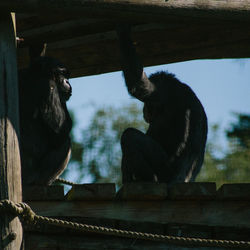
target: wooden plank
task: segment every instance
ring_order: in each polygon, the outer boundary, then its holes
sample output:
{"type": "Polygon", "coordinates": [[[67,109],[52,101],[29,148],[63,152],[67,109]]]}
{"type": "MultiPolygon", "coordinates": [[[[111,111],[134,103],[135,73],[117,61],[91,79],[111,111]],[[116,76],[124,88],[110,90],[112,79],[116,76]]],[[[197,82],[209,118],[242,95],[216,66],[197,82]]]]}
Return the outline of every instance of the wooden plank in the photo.
{"type": "MultiPolygon", "coordinates": [[[[137,50],[145,66],[157,65],[195,59],[231,58],[250,57],[250,35],[249,26],[230,23],[229,25],[212,23],[205,26],[192,23],[172,24],[166,25],[152,24],[138,25],[133,28],[133,39],[137,46],[137,50]]],[[[116,34],[113,30],[99,33],[86,35],[69,39],[48,43],[47,50],[47,55],[58,58],[68,66],[71,72],[71,76],[75,77],[98,74],[120,70],[120,56],[116,34]],[[109,55],[112,50],[112,57],[109,55]]],[[[26,47],[18,50],[19,66],[21,68],[27,66],[29,62],[28,51],[26,47]]]]}
{"type": "Polygon", "coordinates": [[[62,202],[30,202],[28,203],[37,214],[41,215],[57,217],[81,217],[111,219],[115,219],[127,221],[167,223],[215,226],[242,228],[250,228],[250,201],[240,201],[236,202],[227,200],[222,201],[218,200],[201,200],[195,201],[183,200],[167,200],[165,201],[113,201],[115,202],[106,201],[62,202]]]}
{"type": "Polygon", "coordinates": [[[60,200],[64,200],[64,186],[58,185],[53,185],[51,186],[23,186],[23,200],[26,201],[39,201],[60,200]]]}
{"type": "MultiPolygon", "coordinates": [[[[15,40],[15,33],[10,13],[0,13],[0,200],[5,199],[9,199],[15,202],[22,202],[21,173],[21,169],[18,138],[19,138],[18,88],[17,79],[16,55],[15,40]]],[[[22,239],[22,227],[19,219],[9,215],[4,214],[0,220],[0,249],[9,250],[14,250],[21,249],[22,239]]]]}
{"type": "Polygon", "coordinates": [[[41,1],[31,0],[22,0],[24,1],[14,0],[11,1],[5,0],[0,1],[0,8],[3,10],[28,13],[71,13],[75,15],[98,17],[126,19],[127,20],[132,18],[138,20],[153,20],[160,21],[164,20],[167,16],[171,15],[177,18],[181,16],[197,17],[202,18],[209,18],[214,19],[214,18],[230,20],[250,20],[249,9],[250,11],[250,1],[248,0],[221,1],[213,0],[202,1],[190,0],[170,0],[166,2],[165,0],[147,0],[143,1],[139,0],[102,0],[98,1],[88,0],[67,0],[62,3],[61,0],[45,0],[41,1]]]}
{"type": "MultiPolygon", "coordinates": [[[[199,238],[236,240],[240,241],[245,240],[249,240],[250,229],[234,228],[233,225],[230,227],[213,227],[204,225],[204,226],[197,225],[177,224],[158,223],[146,222],[128,221],[120,220],[114,220],[98,218],[78,218],[70,218],[70,220],[76,222],[91,225],[101,226],[106,227],[119,229],[124,230],[149,233],[167,235],[199,238]]],[[[78,236],[87,235],[73,229],[65,228],[56,226],[48,225],[43,224],[38,227],[32,227],[27,224],[24,228],[26,235],[32,235],[33,233],[40,234],[50,234],[50,236],[56,234],[64,234],[78,236]]]]}
{"type": "Polygon", "coordinates": [[[116,192],[114,183],[96,183],[94,184],[81,184],[73,185],[71,189],[67,194],[66,198],[68,199],[66,200],[113,200],[115,196],[115,192],[116,192]]]}
{"type": "MultiPolygon", "coordinates": [[[[215,239],[221,239],[236,240],[240,241],[245,240],[249,240],[250,229],[236,228],[232,227],[213,227],[204,225],[204,226],[195,225],[179,224],[153,223],[132,221],[114,220],[98,218],[90,218],[78,217],[76,218],[70,218],[71,221],[77,222],[85,224],[93,225],[132,231],[149,233],[166,235],[179,236],[200,238],[215,239]]],[[[74,237],[78,236],[80,238],[86,235],[94,235],[93,241],[95,239],[101,240],[100,238],[106,239],[104,238],[107,236],[95,234],[97,235],[81,233],[72,229],[65,228],[56,226],[48,225],[44,224],[38,227],[31,227],[27,225],[24,229],[26,237],[28,235],[28,239],[26,238],[26,244],[29,240],[31,235],[39,235],[37,234],[48,235],[45,237],[53,238],[55,234],[59,235],[63,235],[67,234],[67,237],[73,236],[74,237]]],[[[88,242],[92,240],[91,237],[88,242]]],[[[57,243],[55,240],[55,247],[57,243]]]]}
{"type": "Polygon", "coordinates": [[[187,250],[191,249],[196,250],[225,250],[230,248],[214,247],[204,247],[197,246],[190,248],[186,244],[178,245],[168,244],[164,242],[150,241],[133,239],[117,237],[94,235],[83,235],[79,236],[63,234],[64,235],[32,234],[25,234],[26,250],[34,250],[32,249],[41,250],[52,250],[56,249],[71,250],[83,250],[89,249],[93,250],[108,249],[125,250],[123,249],[138,250],[144,249],[149,250],[187,250]]]}
{"type": "Polygon", "coordinates": [[[54,13],[54,15],[52,15],[48,13],[48,15],[46,15],[46,18],[42,15],[35,13],[16,13],[16,21],[18,29],[18,30],[22,31],[27,30],[31,30],[45,26],[58,23],[69,21],[75,19],[76,19],[76,17],[72,17],[72,15],[68,15],[64,13],[63,15],[54,13]]]}
{"type": "Polygon", "coordinates": [[[234,184],[223,184],[219,189],[217,192],[217,196],[219,199],[242,200],[250,200],[250,183],[236,183],[234,184]]]}
{"type": "Polygon", "coordinates": [[[97,33],[106,32],[104,31],[114,30],[115,24],[109,21],[105,20],[83,18],[79,19],[63,20],[59,23],[58,20],[54,20],[54,22],[44,25],[41,19],[34,28],[27,28],[27,24],[26,26],[19,25],[19,22],[17,22],[18,28],[18,36],[23,38],[25,40],[21,44],[22,47],[28,46],[37,43],[44,42],[48,43],[58,41],[62,41],[68,39],[76,38],[80,36],[97,33]]]}
{"type": "Polygon", "coordinates": [[[210,199],[214,199],[216,195],[216,183],[206,183],[193,182],[189,183],[178,183],[169,188],[169,198],[179,200],[187,199],[189,200],[194,199],[199,200],[210,199]]]}
{"type": "Polygon", "coordinates": [[[134,0],[130,1],[120,0],[116,1],[110,0],[93,1],[89,0],[64,1],[62,5],[61,0],[28,1],[24,0],[21,5],[17,0],[10,1],[4,0],[0,2],[0,7],[15,10],[23,11],[27,14],[21,14],[17,24],[18,36],[23,36],[24,40],[18,52],[19,69],[29,66],[29,60],[27,47],[35,43],[48,42],[47,55],[57,58],[66,64],[71,72],[71,77],[75,77],[105,73],[120,70],[120,61],[116,35],[114,31],[115,25],[120,21],[130,22],[135,24],[147,23],[142,30],[140,25],[135,25],[134,32],[134,39],[136,43],[144,65],[150,66],[197,59],[240,58],[250,58],[250,33],[249,29],[250,19],[249,11],[250,0],[244,1],[218,1],[214,0],[200,1],[189,0],[149,1],[134,0]],[[159,23],[153,28],[151,22],[153,21],[159,23]],[[109,55],[112,50],[112,57],[109,55]],[[43,17],[46,12],[46,18],[43,17]]]}
{"type": "Polygon", "coordinates": [[[116,196],[117,199],[122,200],[138,200],[136,201],[145,200],[165,200],[167,197],[167,184],[165,183],[125,183],[118,192],[116,196]]]}

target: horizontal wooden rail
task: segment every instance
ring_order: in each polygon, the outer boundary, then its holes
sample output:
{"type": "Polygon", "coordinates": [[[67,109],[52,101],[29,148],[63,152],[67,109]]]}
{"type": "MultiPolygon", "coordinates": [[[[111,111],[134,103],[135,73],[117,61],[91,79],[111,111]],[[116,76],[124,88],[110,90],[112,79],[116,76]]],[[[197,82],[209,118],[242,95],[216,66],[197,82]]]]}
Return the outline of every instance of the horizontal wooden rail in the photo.
{"type": "Polygon", "coordinates": [[[89,16],[93,17],[93,14],[98,17],[140,20],[147,20],[162,21],[163,19],[167,19],[172,15],[173,17],[184,16],[194,18],[215,18],[229,20],[233,20],[250,21],[250,0],[233,0],[229,1],[209,0],[202,1],[188,0],[171,0],[167,1],[163,0],[125,0],[101,0],[97,1],[89,0],[24,0],[17,0],[1,0],[0,5],[0,9],[17,12],[34,13],[62,13],[62,12],[89,16]]]}
{"type": "MultiPolygon", "coordinates": [[[[114,183],[99,184],[75,184],[62,201],[51,200],[50,193],[59,187],[48,187],[45,195],[38,191],[36,197],[28,195],[35,189],[31,188],[29,193],[24,190],[28,203],[36,214],[45,216],[54,217],[69,221],[124,230],[155,234],[190,237],[208,239],[221,239],[226,240],[249,241],[250,229],[250,184],[225,184],[217,190],[215,183],[180,183],[169,188],[163,183],[131,183],[123,185],[115,196],[114,183]]],[[[145,249],[149,250],[162,249],[173,249],[186,250],[187,246],[183,240],[183,246],[171,246],[165,242],[155,242],[131,239],[126,239],[89,233],[80,234],[71,229],[58,227],[46,223],[37,227],[25,227],[25,246],[27,250],[42,250],[62,248],[66,250],[79,249],[132,249],[136,250],[145,249]]],[[[205,248],[213,250],[229,249],[230,248],[205,247],[205,248]]],[[[202,248],[192,245],[192,249],[198,250],[202,248]]]]}
{"type": "Polygon", "coordinates": [[[227,227],[246,228],[250,229],[250,212],[249,214],[250,201],[207,201],[169,200],[167,201],[84,201],[76,201],[72,202],[68,201],[50,201],[46,202],[34,201],[28,202],[32,209],[39,215],[57,217],[79,217],[133,221],[141,222],[164,223],[190,224],[204,226],[227,227]]]}
{"type": "Polygon", "coordinates": [[[115,30],[115,26],[120,22],[131,22],[133,27],[133,38],[137,46],[137,51],[143,62],[144,66],[150,66],[197,59],[242,58],[250,58],[250,37],[249,33],[250,17],[250,0],[205,0],[201,1],[187,0],[153,0],[149,1],[137,0],[46,0],[0,0],[0,9],[17,12],[17,36],[23,38],[23,42],[19,44],[18,55],[18,65],[20,69],[29,66],[28,46],[43,42],[47,43],[47,55],[58,59],[65,63],[71,72],[71,77],[75,77],[105,73],[120,70],[120,61],[119,50],[115,30]],[[112,50],[112,57],[109,55],[112,50]]]}

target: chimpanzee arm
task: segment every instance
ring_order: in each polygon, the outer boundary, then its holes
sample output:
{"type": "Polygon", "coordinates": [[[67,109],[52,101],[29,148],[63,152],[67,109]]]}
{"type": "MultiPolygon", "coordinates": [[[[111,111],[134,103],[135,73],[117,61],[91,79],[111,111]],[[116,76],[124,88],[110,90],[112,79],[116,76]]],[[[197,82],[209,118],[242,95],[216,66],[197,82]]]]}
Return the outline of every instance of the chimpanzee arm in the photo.
{"type": "Polygon", "coordinates": [[[129,93],[136,98],[142,101],[153,93],[154,89],[154,85],[150,81],[143,70],[142,64],[136,54],[136,51],[133,45],[131,38],[131,29],[129,25],[122,24],[124,25],[118,25],[117,32],[118,35],[121,54],[121,62],[125,80],[129,93]]]}

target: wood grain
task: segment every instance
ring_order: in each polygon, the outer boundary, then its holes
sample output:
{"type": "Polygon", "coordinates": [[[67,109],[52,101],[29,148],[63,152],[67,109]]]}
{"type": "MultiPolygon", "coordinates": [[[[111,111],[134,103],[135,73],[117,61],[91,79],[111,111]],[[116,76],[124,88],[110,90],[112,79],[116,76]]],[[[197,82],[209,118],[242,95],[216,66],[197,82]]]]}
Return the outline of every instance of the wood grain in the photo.
{"type": "Polygon", "coordinates": [[[134,239],[107,236],[93,235],[86,235],[76,236],[64,234],[62,235],[57,235],[39,234],[41,235],[35,234],[26,235],[25,239],[27,243],[26,246],[26,250],[53,250],[57,249],[70,250],[108,250],[112,249],[119,250],[139,250],[143,249],[148,250],[191,250],[189,249],[198,250],[229,250],[229,248],[214,247],[210,248],[206,247],[205,248],[198,246],[190,248],[184,245],[178,245],[168,244],[164,242],[150,241],[134,239]]]}
{"type": "Polygon", "coordinates": [[[223,184],[219,189],[217,192],[217,196],[219,199],[223,199],[236,200],[236,201],[241,200],[250,200],[250,183],[239,183],[235,184],[223,184]]]}
{"type": "MultiPolygon", "coordinates": [[[[5,199],[9,199],[15,202],[22,202],[21,173],[21,169],[18,138],[19,140],[19,124],[18,101],[17,67],[16,62],[15,33],[10,13],[0,13],[0,200],[5,199]]],[[[18,250],[21,248],[22,238],[22,227],[18,218],[13,218],[13,216],[7,216],[5,213],[0,219],[0,249],[9,250],[18,250]],[[15,236],[15,240],[11,239],[11,233],[15,236]]]]}
{"type": "Polygon", "coordinates": [[[179,200],[186,200],[184,199],[193,200],[215,199],[216,194],[216,183],[209,182],[207,183],[203,182],[203,183],[196,182],[193,182],[189,183],[179,183],[175,184],[170,188],[169,189],[169,198],[179,200]]]}
{"type": "Polygon", "coordinates": [[[135,200],[139,201],[144,200],[165,200],[167,197],[168,193],[167,188],[167,184],[165,183],[141,183],[135,182],[137,183],[128,183],[124,184],[118,192],[116,196],[116,199],[121,200],[135,200]]]}
{"type": "Polygon", "coordinates": [[[57,185],[54,185],[50,186],[23,186],[23,199],[25,202],[28,201],[39,201],[60,200],[64,200],[64,186],[57,185]]]}
{"type": "MultiPolygon", "coordinates": [[[[145,66],[158,65],[188,60],[201,59],[236,58],[250,57],[250,33],[248,24],[230,23],[215,23],[214,21],[209,24],[203,24],[199,22],[185,22],[180,23],[160,24],[142,24],[133,26],[133,39],[136,45],[137,51],[145,66]]],[[[48,40],[47,55],[57,58],[63,62],[71,70],[71,77],[75,77],[105,73],[120,70],[120,56],[117,39],[113,24],[97,28],[98,22],[92,25],[94,33],[89,32],[86,28],[84,35],[80,32],[73,34],[62,32],[66,38],[51,34],[42,33],[37,37],[35,33],[23,38],[27,41],[18,49],[18,56],[19,68],[27,67],[29,63],[28,48],[30,43],[48,40]],[[112,50],[112,57],[110,55],[112,50]]]]}
{"type": "Polygon", "coordinates": [[[79,184],[72,186],[71,190],[67,193],[67,197],[66,195],[67,200],[113,200],[115,196],[115,184],[113,183],[97,183],[93,184],[79,184]]]}
{"type": "Polygon", "coordinates": [[[37,43],[46,42],[48,46],[48,56],[56,57],[67,65],[71,72],[71,77],[75,77],[105,73],[120,70],[120,58],[115,29],[118,22],[128,22],[133,24],[133,36],[139,54],[145,66],[150,66],[190,60],[203,59],[238,58],[246,58],[250,56],[250,34],[249,30],[250,18],[249,12],[250,0],[242,1],[219,1],[215,0],[199,1],[188,0],[150,1],[144,1],[134,0],[130,1],[120,0],[116,1],[108,0],[96,1],[86,0],[64,1],[58,0],[30,1],[24,0],[21,5],[18,0],[8,1],[4,0],[0,2],[0,7],[19,11],[17,15],[17,35],[25,39],[19,44],[18,55],[19,68],[27,67],[29,63],[28,47],[37,43]]]}
{"type": "Polygon", "coordinates": [[[237,202],[225,200],[221,201],[199,200],[195,201],[183,200],[168,200],[164,201],[118,201],[110,202],[106,201],[60,202],[29,202],[29,204],[37,214],[41,215],[57,217],[81,217],[111,219],[118,219],[128,221],[146,222],[165,223],[173,223],[199,225],[230,227],[232,226],[240,228],[250,228],[250,201],[239,201],[237,202]]]}
{"type": "Polygon", "coordinates": [[[154,17],[159,19],[163,18],[167,15],[174,15],[178,16],[183,15],[190,16],[209,17],[227,19],[249,20],[250,0],[243,0],[225,1],[211,0],[202,1],[190,0],[171,0],[167,1],[163,0],[143,0],[145,1],[137,0],[102,0],[98,1],[88,0],[67,0],[63,2],[60,0],[45,0],[41,1],[33,0],[24,0],[21,2],[17,0],[7,1],[9,0],[2,0],[0,4],[1,9],[10,11],[28,13],[61,13],[59,12],[73,13],[76,15],[86,15],[90,16],[94,14],[96,16],[113,16],[121,18],[125,16],[127,20],[131,16],[138,19],[145,18],[154,17]]]}

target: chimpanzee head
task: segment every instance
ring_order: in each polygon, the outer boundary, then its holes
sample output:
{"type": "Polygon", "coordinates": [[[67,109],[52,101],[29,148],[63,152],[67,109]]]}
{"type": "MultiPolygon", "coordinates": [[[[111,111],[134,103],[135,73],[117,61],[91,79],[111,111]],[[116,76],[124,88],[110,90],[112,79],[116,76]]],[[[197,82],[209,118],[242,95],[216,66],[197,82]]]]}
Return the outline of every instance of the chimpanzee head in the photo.
{"type": "Polygon", "coordinates": [[[60,62],[57,60],[53,58],[47,57],[39,57],[32,61],[32,63],[30,69],[32,73],[33,77],[35,74],[35,79],[38,79],[40,77],[39,85],[44,85],[42,86],[37,86],[44,89],[45,89],[50,92],[51,94],[56,91],[58,92],[61,102],[66,102],[70,97],[72,93],[72,88],[69,82],[69,76],[70,74],[66,67],[60,62]]]}

